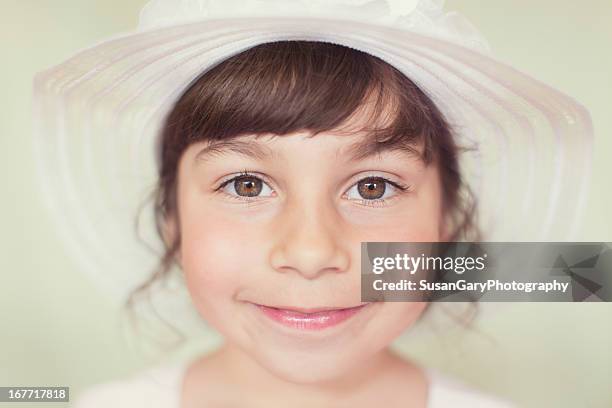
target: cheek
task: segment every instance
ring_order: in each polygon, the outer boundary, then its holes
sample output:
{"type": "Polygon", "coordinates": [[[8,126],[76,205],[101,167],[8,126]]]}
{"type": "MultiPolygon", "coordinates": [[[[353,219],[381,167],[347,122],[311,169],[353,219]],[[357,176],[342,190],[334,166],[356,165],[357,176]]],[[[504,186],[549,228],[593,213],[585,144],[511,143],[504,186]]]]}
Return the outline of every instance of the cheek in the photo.
{"type": "Polygon", "coordinates": [[[194,211],[186,207],[181,215],[181,263],[188,288],[194,302],[205,318],[215,320],[213,315],[220,313],[222,308],[229,306],[236,293],[240,291],[243,284],[245,275],[252,269],[252,264],[260,261],[256,258],[261,256],[262,251],[258,250],[257,240],[252,231],[235,224],[232,220],[210,211],[205,212],[200,210],[194,211]]]}
{"type": "Polygon", "coordinates": [[[415,217],[405,216],[398,219],[396,223],[391,223],[382,228],[378,228],[375,232],[369,234],[368,241],[397,242],[434,242],[439,241],[440,237],[439,228],[439,220],[436,214],[425,214],[419,217],[415,217]]]}
{"type": "Polygon", "coordinates": [[[410,327],[419,319],[428,304],[424,302],[384,302],[380,315],[379,313],[380,319],[384,320],[380,326],[386,328],[385,336],[390,339],[394,338],[410,327]]]}
{"type": "Polygon", "coordinates": [[[401,242],[435,242],[440,240],[440,227],[442,222],[440,208],[440,203],[436,196],[422,196],[415,200],[409,199],[391,211],[386,214],[379,214],[375,217],[360,216],[353,214],[349,217],[353,219],[367,219],[366,223],[353,223],[360,236],[360,241],[401,242]]]}

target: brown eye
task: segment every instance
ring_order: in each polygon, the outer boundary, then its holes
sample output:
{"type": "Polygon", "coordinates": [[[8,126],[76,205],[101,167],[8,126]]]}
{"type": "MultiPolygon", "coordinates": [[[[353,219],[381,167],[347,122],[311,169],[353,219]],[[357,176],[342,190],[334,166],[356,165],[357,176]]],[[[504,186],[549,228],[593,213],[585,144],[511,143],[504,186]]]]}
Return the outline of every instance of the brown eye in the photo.
{"type": "Polygon", "coordinates": [[[262,180],[255,177],[249,176],[243,176],[235,179],[233,185],[234,183],[234,189],[237,194],[241,196],[250,197],[258,196],[261,193],[263,186],[262,180]]]}
{"type": "Polygon", "coordinates": [[[384,196],[386,189],[386,181],[381,178],[366,178],[357,182],[357,189],[360,196],[364,199],[368,200],[372,200],[379,199],[384,196]]]}

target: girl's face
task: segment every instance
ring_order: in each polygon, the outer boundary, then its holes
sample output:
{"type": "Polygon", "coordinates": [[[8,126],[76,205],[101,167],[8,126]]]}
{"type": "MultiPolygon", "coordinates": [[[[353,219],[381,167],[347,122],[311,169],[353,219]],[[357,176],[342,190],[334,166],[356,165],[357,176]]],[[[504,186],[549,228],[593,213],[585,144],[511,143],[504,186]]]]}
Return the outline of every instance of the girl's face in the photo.
{"type": "Polygon", "coordinates": [[[425,307],[424,303],[399,302],[362,304],[360,300],[360,243],[368,241],[439,241],[442,227],[441,191],[437,166],[424,164],[419,157],[402,148],[368,153],[366,138],[362,134],[342,135],[326,132],[313,137],[300,133],[277,137],[245,136],[212,146],[207,142],[196,142],[186,150],[179,164],[177,195],[181,246],[179,258],[193,302],[201,315],[231,343],[239,347],[269,371],[289,381],[306,383],[334,379],[354,368],[385,347],[404,330],[415,322],[425,307]]]}

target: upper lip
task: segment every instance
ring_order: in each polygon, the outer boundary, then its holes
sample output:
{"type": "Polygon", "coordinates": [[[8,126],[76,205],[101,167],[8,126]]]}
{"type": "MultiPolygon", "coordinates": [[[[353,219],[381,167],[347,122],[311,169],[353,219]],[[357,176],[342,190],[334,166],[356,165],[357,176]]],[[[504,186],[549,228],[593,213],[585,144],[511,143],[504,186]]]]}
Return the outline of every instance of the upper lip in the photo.
{"type": "Polygon", "coordinates": [[[254,305],[277,309],[307,314],[321,312],[338,310],[354,308],[366,305],[367,303],[362,303],[357,305],[349,306],[327,307],[302,307],[279,305],[266,305],[254,303],[256,304],[254,305]]]}

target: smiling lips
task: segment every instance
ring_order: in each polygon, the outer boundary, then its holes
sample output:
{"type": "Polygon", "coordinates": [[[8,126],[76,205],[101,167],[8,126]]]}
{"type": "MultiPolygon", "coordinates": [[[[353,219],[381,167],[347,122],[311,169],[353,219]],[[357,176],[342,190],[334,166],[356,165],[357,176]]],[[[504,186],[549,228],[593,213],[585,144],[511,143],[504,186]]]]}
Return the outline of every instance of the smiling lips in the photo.
{"type": "Polygon", "coordinates": [[[348,319],[363,309],[367,304],[346,308],[337,308],[301,309],[273,307],[256,304],[256,306],[268,317],[277,322],[289,327],[304,330],[320,330],[334,326],[348,319]]]}

